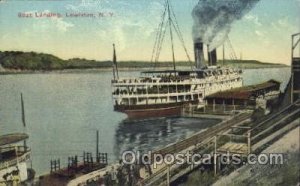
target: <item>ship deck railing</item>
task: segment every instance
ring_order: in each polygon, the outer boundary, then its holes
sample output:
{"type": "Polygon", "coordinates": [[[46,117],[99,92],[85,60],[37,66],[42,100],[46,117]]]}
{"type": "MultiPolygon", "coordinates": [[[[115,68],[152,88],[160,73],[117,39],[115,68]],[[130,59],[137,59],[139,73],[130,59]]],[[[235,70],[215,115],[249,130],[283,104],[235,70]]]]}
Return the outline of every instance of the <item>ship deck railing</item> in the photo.
{"type": "MultiPolygon", "coordinates": [[[[188,88],[176,87],[176,90],[174,87],[173,89],[159,88],[160,89],[154,88],[140,89],[134,90],[128,91],[130,90],[114,89],[116,90],[112,92],[113,97],[116,98],[124,97],[127,98],[132,98],[136,97],[137,98],[142,97],[140,98],[153,97],[167,97],[178,96],[191,95],[204,93],[204,90],[199,89],[195,89],[191,90],[191,88],[188,88]]],[[[223,85],[224,84],[219,85],[222,87],[223,85]]]]}
{"type": "Polygon", "coordinates": [[[76,165],[71,166],[50,172],[50,174],[45,175],[39,178],[40,179],[36,182],[40,185],[50,186],[51,185],[68,185],[68,183],[81,177],[82,176],[89,175],[93,173],[94,171],[101,170],[107,166],[107,163],[98,163],[98,162],[83,164],[85,163],[81,162],[76,165]]]}
{"type": "Polygon", "coordinates": [[[10,146],[6,147],[1,147],[0,150],[0,160],[3,160],[7,158],[8,157],[15,156],[19,156],[24,154],[25,153],[30,151],[30,148],[25,146],[10,146]]]}
{"type": "Polygon", "coordinates": [[[231,75],[220,77],[211,77],[204,79],[195,79],[197,78],[188,79],[177,81],[138,81],[120,80],[112,80],[112,85],[116,87],[119,86],[151,86],[159,84],[160,85],[193,85],[204,84],[209,83],[214,81],[215,82],[229,81],[237,78],[241,76],[236,74],[235,75],[231,75]]]}
{"type": "Polygon", "coordinates": [[[11,147],[7,147],[1,148],[0,157],[0,170],[8,167],[13,166],[21,162],[22,162],[26,161],[30,159],[30,153],[31,149],[27,147],[23,146],[13,146],[11,147]]]}
{"type": "Polygon", "coordinates": [[[197,92],[188,91],[184,92],[170,93],[162,93],[164,92],[149,94],[150,93],[146,94],[134,94],[136,93],[132,94],[113,94],[113,97],[116,98],[143,98],[160,97],[174,97],[178,96],[193,95],[197,95],[202,93],[204,92],[199,92],[199,91],[197,92]]]}

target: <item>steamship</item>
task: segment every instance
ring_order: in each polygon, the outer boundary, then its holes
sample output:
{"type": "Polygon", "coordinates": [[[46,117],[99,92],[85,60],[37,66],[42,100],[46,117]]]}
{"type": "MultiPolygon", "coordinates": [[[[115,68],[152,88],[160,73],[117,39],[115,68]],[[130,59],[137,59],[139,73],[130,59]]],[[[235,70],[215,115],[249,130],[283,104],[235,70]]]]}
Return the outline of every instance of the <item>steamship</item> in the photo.
{"type": "Polygon", "coordinates": [[[20,185],[20,184],[30,180],[34,178],[34,170],[30,168],[26,165],[30,162],[30,154],[31,152],[29,146],[28,148],[25,142],[29,135],[22,133],[15,133],[13,134],[9,134],[0,136],[0,186],[11,185],[20,185]],[[21,143],[24,142],[24,145],[21,143]]]}
{"type": "MultiPolygon", "coordinates": [[[[216,49],[208,52],[208,64],[205,63],[204,54],[204,44],[201,39],[199,39],[194,41],[195,66],[190,70],[177,70],[175,65],[174,52],[173,53],[173,61],[174,69],[161,71],[159,70],[146,71],[142,72],[140,77],[132,78],[125,78],[119,77],[118,72],[115,48],[114,45],[113,56],[113,71],[114,77],[112,81],[112,95],[114,106],[114,110],[127,114],[129,119],[143,119],[155,117],[180,116],[185,105],[193,105],[200,106],[205,103],[204,99],[205,97],[214,93],[242,86],[243,82],[241,70],[227,67],[221,67],[217,66],[217,54],[216,49]]],[[[171,7],[169,4],[168,0],[166,0],[166,10],[167,20],[171,21],[171,7]]],[[[172,31],[170,31],[171,39],[173,38],[172,31]]],[[[169,29],[172,28],[170,23],[169,29]]]]}
{"type": "MultiPolygon", "coordinates": [[[[27,166],[31,161],[31,149],[27,145],[26,140],[30,137],[25,133],[13,133],[11,134],[1,135],[0,138],[0,186],[15,185],[26,185],[31,182],[34,178],[35,172],[32,168],[27,166]]],[[[25,130],[26,126],[25,119],[24,103],[22,93],[21,96],[22,121],[25,130]]]]}

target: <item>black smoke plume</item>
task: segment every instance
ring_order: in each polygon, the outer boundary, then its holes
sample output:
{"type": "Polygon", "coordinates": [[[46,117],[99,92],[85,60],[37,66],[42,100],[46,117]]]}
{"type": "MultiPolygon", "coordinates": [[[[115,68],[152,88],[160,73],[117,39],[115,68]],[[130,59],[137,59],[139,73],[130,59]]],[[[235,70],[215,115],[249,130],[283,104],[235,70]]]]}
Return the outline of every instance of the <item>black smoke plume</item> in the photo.
{"type": "Polygon", "coordinates": [[[199,0],[198,4],[194,8],[192,14],[194,21],[193,31],[193,35],[194,41],[200,41],[208,45],[210,51],[223,44],[229,33],[231,28],[231,24],[235,21],[240,19],[254,7],[260,0],[199,0]]]}

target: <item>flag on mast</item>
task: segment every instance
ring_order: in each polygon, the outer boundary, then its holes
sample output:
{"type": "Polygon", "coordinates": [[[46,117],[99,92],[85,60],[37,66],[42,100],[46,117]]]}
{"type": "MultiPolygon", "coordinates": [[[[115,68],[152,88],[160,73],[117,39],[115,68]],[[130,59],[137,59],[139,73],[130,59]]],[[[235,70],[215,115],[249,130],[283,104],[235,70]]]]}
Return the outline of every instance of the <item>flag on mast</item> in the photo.
{"type": "Polygon", "coordinates": [[[115,44],[113,44],[113,67],[114,79],[119,78],[118,74],[117,59],[116,55],[115,44]]]}

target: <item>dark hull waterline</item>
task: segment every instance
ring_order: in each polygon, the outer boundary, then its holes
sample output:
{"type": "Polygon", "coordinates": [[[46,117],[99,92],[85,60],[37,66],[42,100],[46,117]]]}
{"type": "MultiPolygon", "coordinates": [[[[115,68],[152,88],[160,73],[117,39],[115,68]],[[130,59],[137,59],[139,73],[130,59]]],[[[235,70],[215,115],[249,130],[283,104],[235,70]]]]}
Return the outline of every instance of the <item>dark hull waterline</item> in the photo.
{"type": "Polygon", "coordinates": [[[192,104],[192,102],[183,102],[181,103],[164,104],[150,105],[137,105],[129,107],[128,105],[127,107],[121,106],[115,106],[115,111],[121,112],[126,114],[128,117],[128,119],[146,119],[164,117],[168,117],[181,116],[181,115],[184,105],[188,104],[192,104]]]}

